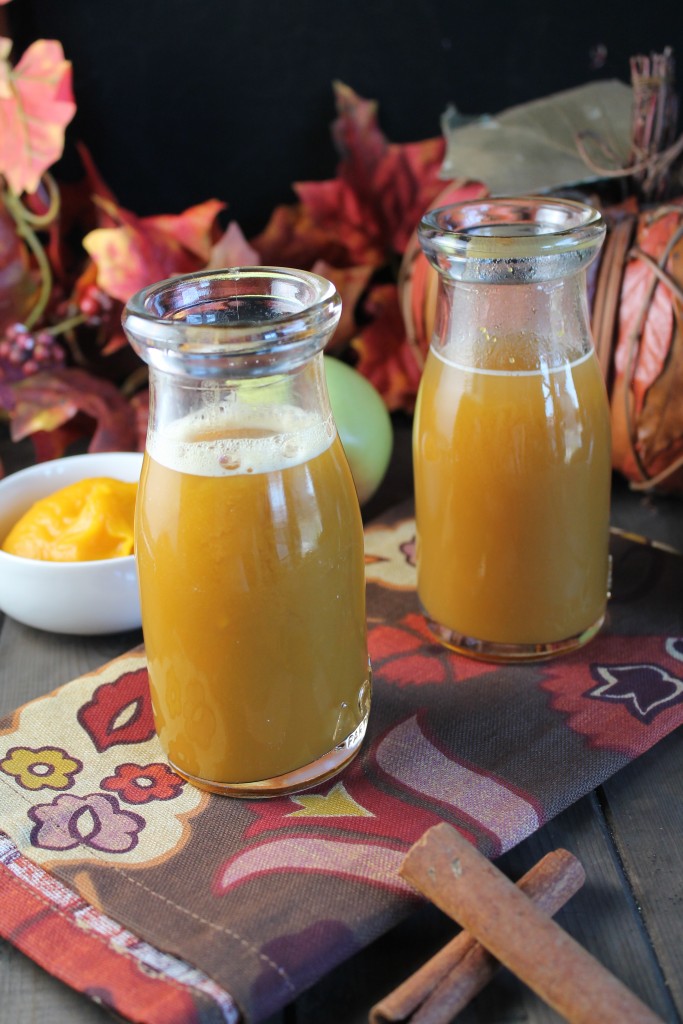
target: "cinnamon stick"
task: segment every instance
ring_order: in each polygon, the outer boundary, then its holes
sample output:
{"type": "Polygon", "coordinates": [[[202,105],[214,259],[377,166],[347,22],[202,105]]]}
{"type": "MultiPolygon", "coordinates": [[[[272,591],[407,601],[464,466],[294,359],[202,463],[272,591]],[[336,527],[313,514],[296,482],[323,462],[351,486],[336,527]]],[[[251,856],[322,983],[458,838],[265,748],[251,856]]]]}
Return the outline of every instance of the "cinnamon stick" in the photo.
{"type": "MultiPolygon", "coordinates": [[[[466,1006],[488,983],[500,967],[499,963],[468,931],[462,931],[404,982],[370,1010],[370,1024],[388,1024],[411,1019],[411,1024],[445,1024],[466,1006]]],[[[561,849],[547,854],[517,882],[517,886],[547,914],[553,915],[578,891],[585,879],[584,870],[577,858],[567,851],[561,849]]]]}
{"type": "Polygon", "coordinates": [[[431,829],[411,848],[400,870],[401,875],[474,936],[487,949],[571,1024],[662,1024],[661,1020],[612,974],[565,932],[451,826],[443,822],[431,829]]]}

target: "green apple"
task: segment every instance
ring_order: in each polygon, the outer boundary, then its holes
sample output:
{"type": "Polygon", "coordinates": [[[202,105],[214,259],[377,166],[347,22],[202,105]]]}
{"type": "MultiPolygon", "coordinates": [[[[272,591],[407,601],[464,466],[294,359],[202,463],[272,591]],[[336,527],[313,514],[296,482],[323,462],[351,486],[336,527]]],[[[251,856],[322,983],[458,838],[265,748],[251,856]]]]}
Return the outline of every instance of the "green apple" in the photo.
{"type": "Polygon", "coordinates": [[[347,364],[333,357],[325,355],[324,362],[331,407],[343,447],[350,465],[360,504],[367,502],[376,491],[383,479],[389,463],[393,446],[393,428],[387,408],[381,396],[368,379],[347,364]]]}

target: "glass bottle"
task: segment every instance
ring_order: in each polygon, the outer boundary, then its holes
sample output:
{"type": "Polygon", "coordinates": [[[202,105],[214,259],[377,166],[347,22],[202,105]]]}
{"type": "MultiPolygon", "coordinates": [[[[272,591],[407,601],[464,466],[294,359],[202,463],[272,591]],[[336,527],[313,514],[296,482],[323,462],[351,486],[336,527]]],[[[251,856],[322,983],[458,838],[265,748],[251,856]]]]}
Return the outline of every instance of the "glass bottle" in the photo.
{"type": "Polygon", "coordinates": [[[611,470],[609,410],[606,389],[591,341],[585,273],[602,244],[606,227],[598,211],[572,200],[523,197],[471,201],[432,211],[423,218],[418,233],[422,249],[440,276],[434,333],[419,391],[414,424],[414,460],[419,600],[433,634],[447,646],[479,658],[500,661],[546,657],[581,646],[598,631],[604,619],[608,587],[608,541],[611,470]]]}
{"type": "Polygon", "coordinates": [[[172,768],[200,788],[235,796],[270,796],[303,789],[336,773],[357,753],[366,730],[371,690],[366,634],[363,536],[359,503],[330,409],[321,350],[340,318],[341,301],[331,282],[299,270],[254,267],[196,273],[161,282],[139,292],[127,304],[123,318],[125,333],[150,370],[150,418],[136,513],[136,546],[144,635],[156,729],[172,768]]]}

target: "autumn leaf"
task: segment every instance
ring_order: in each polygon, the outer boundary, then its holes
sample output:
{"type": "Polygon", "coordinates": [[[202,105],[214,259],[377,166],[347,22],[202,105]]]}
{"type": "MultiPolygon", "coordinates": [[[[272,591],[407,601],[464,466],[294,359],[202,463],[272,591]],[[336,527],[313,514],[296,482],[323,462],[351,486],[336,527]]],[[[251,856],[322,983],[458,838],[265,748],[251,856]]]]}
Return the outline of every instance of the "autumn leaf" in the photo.
{"type": "Polygon", "coordinates": [[[669,353],[673,337],[674,313],[669,289],[658,280],[646,259],[639,259],[635,254],[642,253],[657,264],[682,220],[683,214],[672,206],[664,213],[656,210],[640,218],[635,240],[634,257],[629,262],[625,270],[620,303],[620,333],[615,358],[615,366],[618,373],[628,373],[634,394],[636,414],[641,412],[647,393],[661,373],[669,353]],[[644,301],[650,300],[642,328],[642,339],[633,364],[629,369],[629,362],[633,352],[632,335],[638,328],[644,301]]]}
{"type": "MultiPolygon", "coordinates": [[[[669,359],[649,393],[648,400],[638,423],[638,447],[648,469],[649,475],[653,475],[667,469],[676,460],[683,456],[683,414],[681,408],[680,388],[683,377],[683,328],[679,311],[669,359]]],[[[675,481],[678,491],[683,483],[679,469],[677,477],[672,477],[670,482],[663,489],[668,490],[675,481]]]]}
{"type": "Polygon", "coordinates": [[[612,166],[626,166],[631,138],[633,95],[632,88],[617,80],[605,80],[586,84],[507,109],[497,114],[466,123],[455,109],[448,110],[444,118],[444,132],[448,143],[443,172],[450,178],[464,177],[485,181],[493,195],[531,194],[598,180],[602,175],[586,163],[576,141],[585,133],[597,139],[614,155],[612,166]]]}
{"type": "Polygon", "coordinates": [[[172,276],[195,271],[205,266],[209,259],[216,232],[216,217],[225,204],[213,198],[178,215],[164,215],[139,218],[125,210],[119,209],[121,225],[115,228],[98,228],[88,233],[83,240],[83,245],[97,267],[97,283],[109,296],[125,302],[141,288],[172,276]]]}
{"type": "MultiPolygon", "coordinates": [[[[614,379],[612,387],[613,464],[633,481],[664,472],[683,454],[683,417],[680,396],[680,383],[683,370],[683,305],[680,296],[683,275],[680,269],[683,252],[683,203],[673,200],[665,206],[641,213],[634,245],[624,274],[619,306],[618,337],[614,360],[614,379]]],[[[681,471],[659,484],[664,489],[680,489],[681,471]]]]}
{"type": "Polygon", "coordinates": [[[425,212],[444,187],[444,183],[439,177],[444,151],[444,141],[439,138],[400,145],[391,145],[376,173],[376,185],[381,201],[385,220],[389,227],[392,249],[398,253],[403,253],[413,232],[425,212]]]}
{"type": "Polygon", "coordinates": [[[336,266],[345,266],[348,262],[347,246],[314,217],[314,212],[301,203],[276,206],[263,231],[251,239],[251,245],[259,252],[262,265],[279,265],[308,270],[317,259],[323,259],[336,266]]]}
{"type": "MultiPolygon", "coordinates": [[[[121,221],[115,217],[113,211],[118,209],[115,198],[98,171],[87,148],[80,143],[76,143],[83,167],[84,174],[75,180],[59,181],[59,205],[58,216],[48,225],[48,240],[46,250],[51,268],[59,283],[68,289],[74,276],[81,272],[83,261],[82,239],[84,235],[98,227],[118,227],[121,221]]],[[[25,197],[24,204],[34,209],[34,201],[43,194],[42,184],[34,197],[25,197]]]]}
{"type": "Polygon", "coordinates": [[[93,206],[93,210],[97,217],[97,227],[117,227],[120,221],[117,216],[118,206],[116,198],[100,173],[88,148],[81,142],[77,142],[77,149],[85,174],[83,181],[81,185],[93,206]]]}
{"type": "Polygon", "coordinates": [[[394,284],[380,284],[372,288],[364,305],[364,310],[371,320],[352,341],[351,345],[359,357],[356,369],[369,379],[382,396],[390,411],[401,409],[408,412],[413,409],[421,374],[421,364],[413,347],[408,344],[399,304],[397,288],[394,284]]]}
{"type": "Polygon", "coordinates": [[[58,427],[48,430],[38,430],[31,434],[31,440],[34,450],[36,462],[50,461],[64,456],[68,451],[71,445],[81,440],[84,435],[85,427],[83,422],[79,422],[79,418],[77,415],[74,419],[58,427]]]}
{"type": "Polygon", "coordinates": [[[292,185],[300,203],[276,208],[263,232],[251,241],[265,263],[294,266],[309,270],[317,259],[339,268],[366,266],[382,267],[403,251],[411,234],[425,209],[444,186],[438,174],[445,147],[441,137],[403,145],[389,143],[379,128],[376,102],[363,99],[347,86],[336,82],[335,91],[338,115],[331,130],[340,155],[336,178],[320,181],[300,181],[292,185]]]}
{"type": "Polygon", "coordinates": [[[259,265],[261,261],[258,251],[248,243],[237,223],[233,220],[221,237],[212,247],[208,263],[207,269],[218,269],[230,267],[259,265]]]}
{"type": "Polygon", "coordinates": [[[441,137],[405,144],[389,143],[379,128],[377,117],[377,103],[360,98],[352,89],[338,82],[334,85],[338,114],[331,131],[342,160],[337,169],[338,177],[354,192],[365,219],[367,235],[387,253],[403,251],[411,234],[424,211],[444,185],[439,175],[446,145],[441,137]]]}
{"type": "Polygon", "coordinates": [[[200,204],[189,208],[179,215],[161,215],[144,218],[142,222],[149,229],[173,240],[206,263],[209,259],[215,238],[215,222],[218,215],[225,207],[225,203],[212,199],[200,204]]]}
{"type": "Polygon", "coordinates": [[[64,144],[64,130],[74,115],[76,107],[73,97],[71,77],[71,63],[65,59],[61,44],[53,40],[39,40],[30,45],[14,69],[9,62],[11,40],[0,36],[0,171],[15,194],[35,192],[45,171],[61,156],[64,144]]]}
{"type": "Polygon", "coordinates": [[[332,126],[332,136],[342,161],[340,172],[354,183],[359,196],[367,200],[372,197],[374,172],[386,153],[388,144],[378,124],[378,105],[376,101],[362,98],[353,89],[338,80],[333,85],[338,116],[332,126]]]}
{"type": "Polygon", "coordinates": [[[362,200],[351,184],[340,178],[319,182],[299,182],[294,185],[294,191],[300,199],[305,212],[313,223],[335,242],[344,256],[336,261],[339,265],[368,264],[381,267],[387,260],[388,254],[383,236],[372,208],[362,200]]]}
{"type": "MultiPolygon", "coordinates": [[[[76,368],[65,368],[46,372],[39,372],[10,385],[0,385],[0,402],[10,412],[12,440],[17,441],[40,432],[52,433],[68,424],[81,413],[96,425],[89,444],[88,451],[135,450],[137,446],[136,412],[113,383],[76,368]]],[[[54,458],[54,448],[49,455],[54,458]]]]}
{"type": "Polygon", "coordinates": [[[320,259],[311,268],[313,272],[331,281],[335,286],[342,300],[342,311],[340,320],[332,338],[327,347],[327,351],[332,352],[338,351],[346,345],[354,335],[357,329],[356,318],[356,310],[360,299],[368,286],[374,270],[373,266],[358,266],[347,268],[337,268],[320,259]]]}

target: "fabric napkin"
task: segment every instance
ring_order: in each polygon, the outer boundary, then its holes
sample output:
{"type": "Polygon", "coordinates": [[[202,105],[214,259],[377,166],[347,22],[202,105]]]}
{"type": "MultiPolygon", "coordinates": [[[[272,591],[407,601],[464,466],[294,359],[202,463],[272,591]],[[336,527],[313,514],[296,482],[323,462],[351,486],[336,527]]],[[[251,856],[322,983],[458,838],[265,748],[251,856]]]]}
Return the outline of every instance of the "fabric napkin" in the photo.
{"type": "Polygon", "coordinates": [[[607,625],[595,640],[574,655],[536,664],[497,666],[452,654],[430,640],[418,609],[415,590],[414,521],[406,509],[365,530],[370,644],[375,686],[369,731],[361,754],[343,774],[301,795],[258,801],[233,800],[201,793],[169,771],[154,733],[143,649],[138,649],[20,709],[0,723],[0,932],[45,969],[127,1019],[153,1024],[261,1020],[285,1005],[327,972],[389,929],[418,904],[418,897],[397,873],[406,851],[429,827],[445,819],[492,859],[519,842],[683,722],[683,628],[680,593],[681,557],[627,537],[613,536],[614,580],[607,625]]]}

